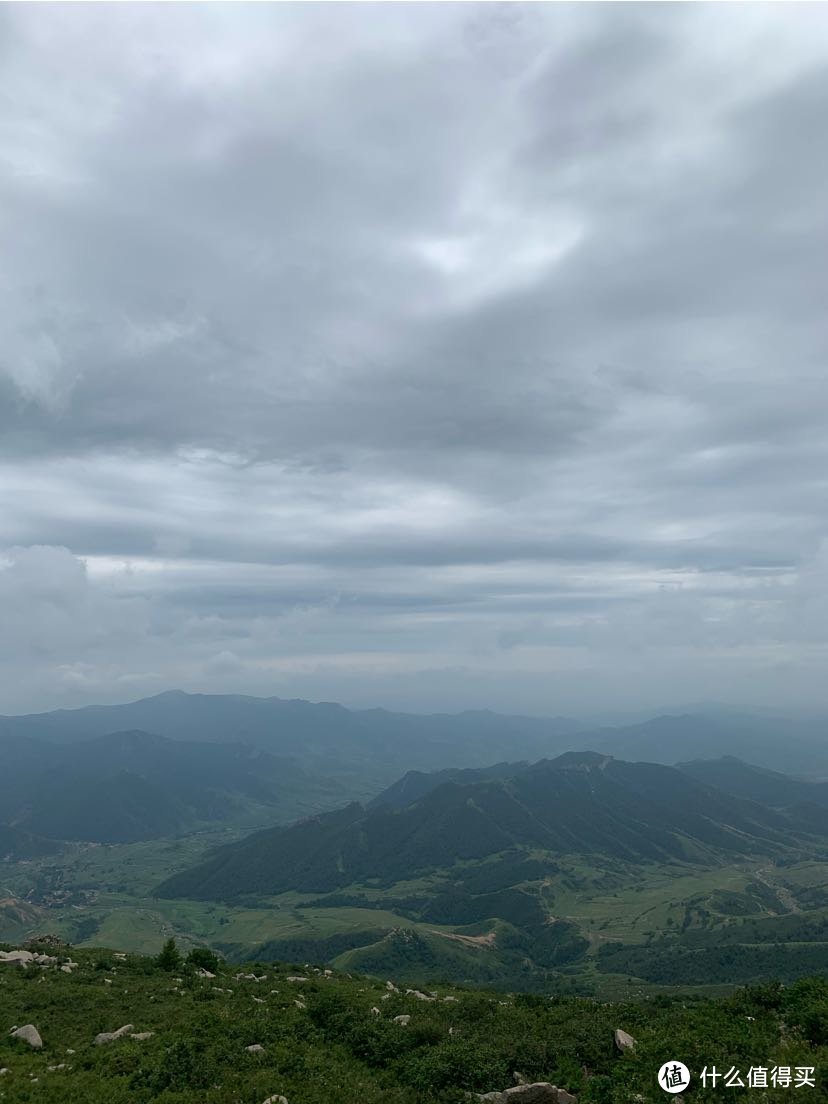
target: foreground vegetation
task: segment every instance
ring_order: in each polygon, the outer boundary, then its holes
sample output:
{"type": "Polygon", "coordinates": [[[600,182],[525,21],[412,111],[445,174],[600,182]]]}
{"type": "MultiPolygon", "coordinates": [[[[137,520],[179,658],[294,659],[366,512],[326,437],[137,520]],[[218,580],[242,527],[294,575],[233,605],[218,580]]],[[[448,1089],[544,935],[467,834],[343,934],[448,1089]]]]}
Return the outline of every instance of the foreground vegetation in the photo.
{"type": "MultiPolygon", "coordinates": [[[[290,1104],[460,1104],[471,1093],[506,1089],[517,1071],[530,1081],[549,1081],[577,1095],[580,1104],[619,1104],[666,1099],[655,1081],[658,1068],[669,1059],[684,1061],[696,1079],[705,1065],[722,1069],[767,1066],[814,1067],[814,1088],[727,1089],[729,1099],[828,1101],[828,981],[805,978],[786,988],[774,983],[741,990],[724,999],[681,997],[611,1004],[580,998],[470,991],[439,984],[419,996],[388,978],[370,979],[286,964],[246,966],[214,965],[206,951],[183,963],[170,947],[157,958],[43,945],[56,962],[45,967],[0,964],[0,1064],[0,1099],[5,1104],[51,1101],[72,1104],[256,1104],[283,1094],[290,1104]],[[10,1028],[31,1022],[43,1037],[42,1051],[8,1035],[10,1028]],[[632,1033],[635,1049],[620,1054],[613,1039],[616,1027],[632,1033]],[[123,1037],[95,1046],[95,1035],[133,1025],[123,1037]],[[59,966],[68,960],[77,964],[64,973],[59,966]]],[[[721,1091],[694,1083],[693,1100],[717,1100],[721,1091]]]]}

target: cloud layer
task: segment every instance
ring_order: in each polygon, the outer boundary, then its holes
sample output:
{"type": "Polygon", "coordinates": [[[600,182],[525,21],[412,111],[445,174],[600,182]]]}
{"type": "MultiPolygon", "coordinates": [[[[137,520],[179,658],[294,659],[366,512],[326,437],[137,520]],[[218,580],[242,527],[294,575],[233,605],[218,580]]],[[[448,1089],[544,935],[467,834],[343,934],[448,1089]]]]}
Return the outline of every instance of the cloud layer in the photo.
{"type": "Polygon", "coordinates": [[[427,709],[479,706],[542,712],[711,698],[824,705],[827,433],[825,282],[828,73],[828,15],[818,6],[225,5],[7,6],[0,12],[0,230],[5,261],[0,287],[0,639],[6,712],[129,697],[174,686],[308,696],[427,709]]]}

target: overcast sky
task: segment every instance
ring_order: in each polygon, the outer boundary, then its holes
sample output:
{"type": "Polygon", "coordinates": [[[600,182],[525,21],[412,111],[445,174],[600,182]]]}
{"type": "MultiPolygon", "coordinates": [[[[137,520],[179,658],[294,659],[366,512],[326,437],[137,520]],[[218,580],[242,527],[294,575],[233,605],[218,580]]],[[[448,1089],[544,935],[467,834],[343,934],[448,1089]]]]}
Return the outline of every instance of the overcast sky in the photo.
{"type": "Polygon", "coordinates": [[[0,18],[0,712],[130,699],[171,688],[311,697],[419,710],[479,707],[538,713],[704,701],[828,704],[828,432],[826,261],[828,254],[828,11],[823,5],[4,5],[0,18]]]}

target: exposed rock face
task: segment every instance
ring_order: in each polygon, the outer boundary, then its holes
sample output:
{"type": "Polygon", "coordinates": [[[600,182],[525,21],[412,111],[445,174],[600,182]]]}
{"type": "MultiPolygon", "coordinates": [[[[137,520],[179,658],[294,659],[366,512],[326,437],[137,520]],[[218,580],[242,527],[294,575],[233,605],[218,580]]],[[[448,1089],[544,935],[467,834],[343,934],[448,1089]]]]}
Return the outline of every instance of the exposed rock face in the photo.
{"type": "Polygon", "coordinates": [[[614,1034],[614,1039],[616,1047],[622,1052],[635,1049],[636,1040],[628,1033],[621,1029],[615,1029],[614,1034]]]}
{"type": "Polygon", "coordinates": [[[478,1100],[487,1104],[577,1104],[577,1097],[547,1082],[535,1082],[537,1083],[515,1085],[501,1092],[491,1092],[478,1096],[478,1100]]]}
{"type": "Polygon", "coordinates": [[[393,1017],[393,1022],[401,1025],[406,1027],[410,1022],[412,1016],[404,1014],[393,1017]]]}
{"type": "Polygon", "coordinates": [[[108,1044],[132,1032],[135,1026],[131,1024],[127,1024],[113,1032],[107,1032],[99,1033],[93,1041],[96,1046],[108,1044]]]}
{"type": "Polygon", "coordinates": [[[131,1033],[129,1037],[135,1040],[139,1041],[143,1041],[154,1036],[154,1032],[150,1031],[145,1032],[135,1033],[131,1033]]]}
{"type": "Polygon", "coordinates": [[[504,1104],[544,1104],[558,1104],[558,1089],[549,1083],[539,1082],[527,1084],[516,1085],[504,1091],[504,1104]]]}
{"type": "Polygon", "coordinates": [[[215,974],[203,968],[196,969],[196,976],[203,978],[209,979],[213,979],[217,976],[215,974]]]}
{"type": "Polygon", "coordinates": [[[33,1024],[28,1024],[17,1028],[11,1032],[12,1037],[20,1039],[26,1042],[34,1049],[41,1049],[43,1046],[43,1041],[38,1031],[33,1024]]]}

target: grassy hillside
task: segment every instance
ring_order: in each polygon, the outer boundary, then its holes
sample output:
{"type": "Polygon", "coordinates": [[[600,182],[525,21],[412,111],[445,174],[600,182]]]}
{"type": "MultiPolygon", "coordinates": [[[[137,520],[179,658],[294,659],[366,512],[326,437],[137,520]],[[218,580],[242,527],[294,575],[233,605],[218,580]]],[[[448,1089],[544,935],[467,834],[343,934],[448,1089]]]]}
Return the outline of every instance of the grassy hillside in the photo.
{"type": "MultiPolygon", "coordinates": [[[[501,1090],[513,1084],[516,1071],[529,1081],[547,1081],[577,1095],[580,1104],[651,1104],[665,1097],[655,1080],[660,1065],[669,1059],[683,1060],[694,1076],[693,1100],[720,1100],[721,1089],[702,1088],[697,1079],[704,1065],[746,1070],[755,1065],[813,1068],[816,1088],[803,1090],[802,1100],[828,1101],[828,982],[810,978],[787,988],[771,985],[745,990],[721,1001],[686,997],[610,1005],[572,997],[555,998],[475,992],[439,985],[417,997],[394,977],[376,979],[306,969],[302,964],[218,966],[215,977],[200,977],[192,965],[170,963],[170,970],[145,957],[46,946],[57,963],[43,968],[0,965],[0,1067],[3,1104],[55,1101],[65,1104],[254,1104],[282,1095],[292,1104],[460,1104],[468,1094],[501,1090]],[[43,1048],[37,1051],[7,1034],[8,1027],[30,1023],[41,1033],[43,1048]],[[613,1043],[616,1027],[633,1034],[636,1048],[621,1055],[613,1043]],[[121,1038],[95,1046],[97,1033],[113,1031],[132,1024],[121,1038]],[[58,966],[68,960],[78,964],[65,973],[58,966]]],[[[770,1104],[792,1099],[790,1088],[769,1088],[760,1098],[770,1104]]],[[[758,1099],[747,1090],[730,1089],[733,1099],[758,1099]]]]}

